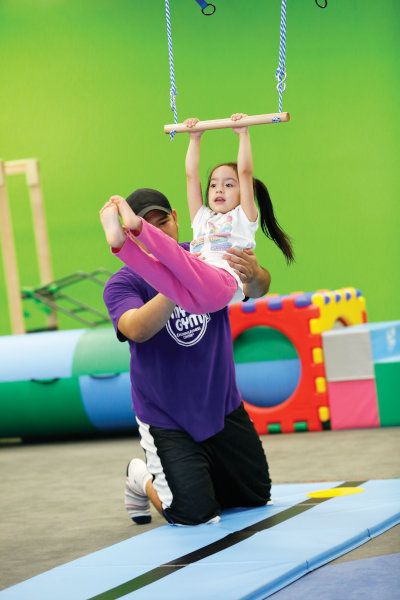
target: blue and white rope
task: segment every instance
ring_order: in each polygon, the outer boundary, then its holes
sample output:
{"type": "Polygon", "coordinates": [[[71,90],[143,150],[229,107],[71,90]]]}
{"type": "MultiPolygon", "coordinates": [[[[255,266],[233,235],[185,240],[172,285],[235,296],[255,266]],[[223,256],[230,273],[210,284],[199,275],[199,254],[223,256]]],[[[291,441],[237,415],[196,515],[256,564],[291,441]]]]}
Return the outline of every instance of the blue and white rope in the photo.
{"type": "MultiPolygon", "coordinates": [[[[287,75],[285,70],[286,48],[286,0],[282,0],[281,14],[280,33],[279,61],[278,68],[276,72],[276,78],[278,82],[277,87],[279,95],[279,113],[283,112],[282,111],[282,95],[286,88],[286,83],[285,83],[287,75]]],[[[272,120],[280,121],[278,117],[272,120]]]]}
{"type": "MultiPolygon", "coordinates": [[[[166,16],[167,25],[168,47],[169,56],[170,74],[170,107],[174,114],[174,123],[177,124],[178,120],[177,114],[176,101],[177,92],[175,84],[174,66],[173,57],[171,25],[169,4],[169,0],[165,0],[166,16]]],[[[170,134],[170,140],[174,140],[173,139],[176,132],[174,129],[170,134]]]]}

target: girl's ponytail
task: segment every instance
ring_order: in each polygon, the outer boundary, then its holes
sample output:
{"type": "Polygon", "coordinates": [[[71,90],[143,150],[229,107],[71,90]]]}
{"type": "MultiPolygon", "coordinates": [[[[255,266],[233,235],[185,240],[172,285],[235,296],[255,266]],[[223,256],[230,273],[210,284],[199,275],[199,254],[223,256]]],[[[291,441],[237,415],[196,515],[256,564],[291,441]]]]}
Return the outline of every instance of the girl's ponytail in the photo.
{"type": "Polygon", "coordinates": [[[294,255],[290,237],[283,231],[276,220],[271,200],[267,189],[264,183],[257,179],[253,178],[254,193],[259,209],[261,227],[265,235],[270,239],[278,246],[285,256],[288,264],[294,262],[294,255]]]}

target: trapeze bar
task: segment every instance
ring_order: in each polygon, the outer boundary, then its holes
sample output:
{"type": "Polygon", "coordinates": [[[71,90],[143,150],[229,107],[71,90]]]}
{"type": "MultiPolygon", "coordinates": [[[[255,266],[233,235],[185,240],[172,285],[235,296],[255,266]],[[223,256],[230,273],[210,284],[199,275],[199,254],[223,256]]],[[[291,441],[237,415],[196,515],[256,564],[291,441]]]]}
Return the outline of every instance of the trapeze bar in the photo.
{"type": "Polygon", "coordinates": [[[169,124],[164,126],[164,131],[167,135],[173,131],[177,133],[188,133],[192,131],[202,131],[227,128],[231,128],[264,124],[279,122],[287,122],[290,120],[290,116],[288,112],[283,112],[281,113],[276,113],[259,115],[247,116],[237,121],[234,121],[228,118],[222,119],[204,121],[200,121],[192,128],[187,127],[184,123],[174,124],[169,124]]]}

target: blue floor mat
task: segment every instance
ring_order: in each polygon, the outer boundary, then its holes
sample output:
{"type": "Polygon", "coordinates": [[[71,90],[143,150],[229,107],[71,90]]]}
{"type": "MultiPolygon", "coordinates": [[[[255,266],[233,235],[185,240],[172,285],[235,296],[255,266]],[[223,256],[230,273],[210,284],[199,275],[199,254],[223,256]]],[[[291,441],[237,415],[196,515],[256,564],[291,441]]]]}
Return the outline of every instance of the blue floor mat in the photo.
{"type": "Polygon", "coordinates": [[[316,568],[364,543],[400,522],[400,479],[362,482],[327,482],[273,486],[272,495],[275,505],[258,508],[226,511],[217,525],[203,525],[196,527],[181,527],[163,526],[56,568],[0,592],[0,600],[110,600],[123,599],[206,600],[262,600],[316,568]],[[308,497],[308,493],[333,488],[357,486],[364,491],[355,494],[317,499],[308,497]]]}
{"type": "Polygon", "coordinates": [[[374,557],[325,566],[309,574],[273,595],[270,600],[296,600],[312,596],[321,600],[338,600],[338,598],[346,598],[346,600],[383,600],[387,599],[394,600],[400,598],[400,553],[374,557]]]}

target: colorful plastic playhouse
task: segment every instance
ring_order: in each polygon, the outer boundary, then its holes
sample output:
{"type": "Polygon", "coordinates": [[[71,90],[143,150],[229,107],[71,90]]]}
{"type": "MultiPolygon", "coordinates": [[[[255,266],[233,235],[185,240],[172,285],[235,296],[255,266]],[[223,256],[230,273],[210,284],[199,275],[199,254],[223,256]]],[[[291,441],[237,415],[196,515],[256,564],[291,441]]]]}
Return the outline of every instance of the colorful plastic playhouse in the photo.
{"type": "MultiPolygon", "coordinates": [[[[340,290],[328,291],[324,290],[313,293],[295,293],[284,296],[271,296],[255,301],[230,306],[229,312],[234,343],[246,331],[255,327],[269,327],[277,330],[293,344],[300,362],[299,380],[290,396],[275,406],[258,406],[248,400],[246,385],[239,385],[246,407],[259,433],[306,431],[318,431],[324,428],[329,428],[330,414],[322,341],[322,333],[332,328],[338,322],[348,327],[366,322],[365,300],[360,291],[353,288],[345,288],[340,290]]],[[[288,379],[292,382],[294,369],[292,367],[281,373],[281,381],[288,379]]],[[[263,376],[261,385],[267,390],[269,385],[268,377],[263,376]]],[[[248,380],[257,379],[253,364],[253,374],[249,368],[248,380]]],[[[268,369],[267,362],[264,361],[265,375],[268,369]]]]}

